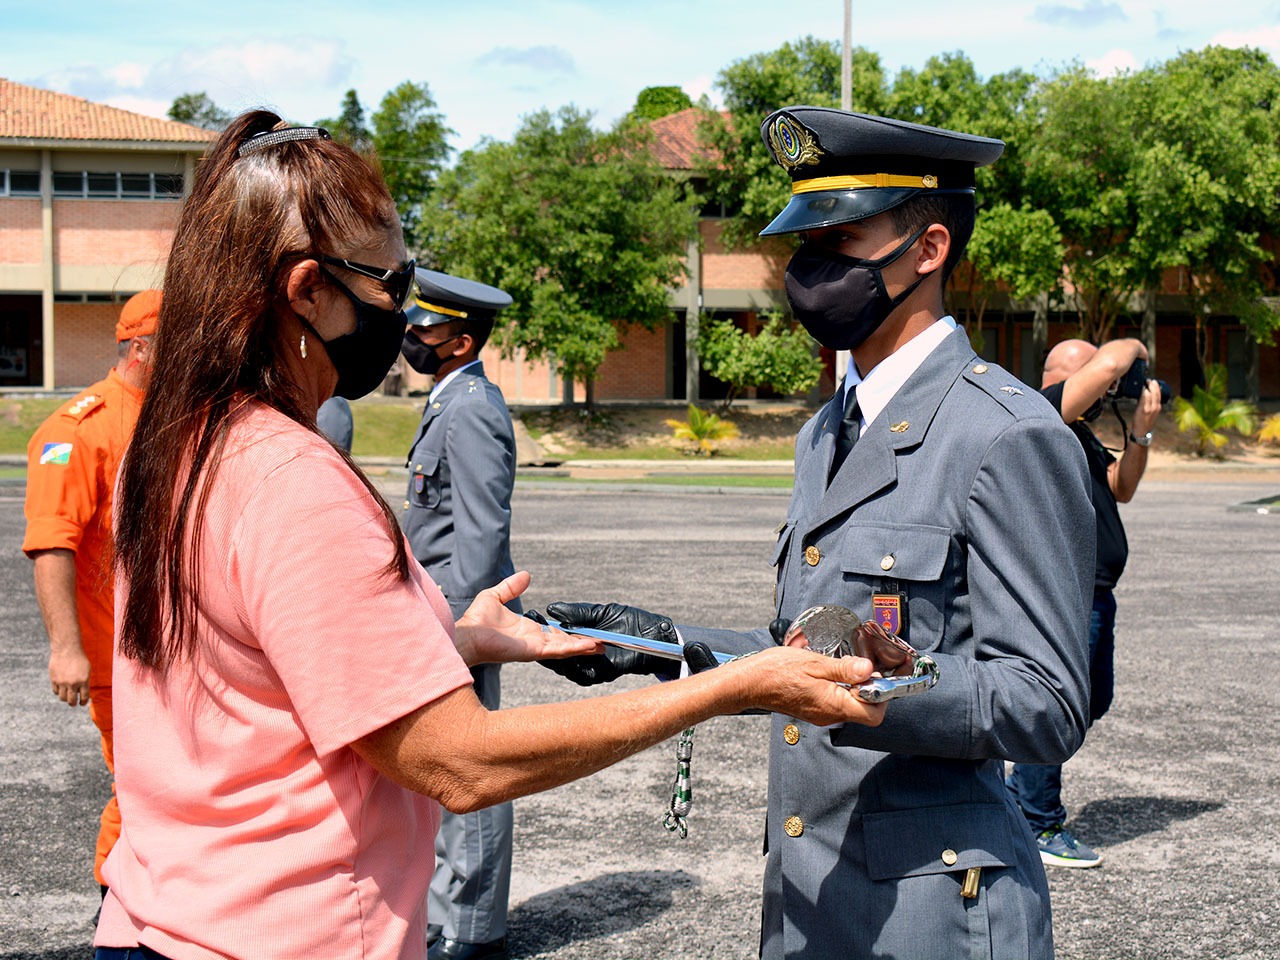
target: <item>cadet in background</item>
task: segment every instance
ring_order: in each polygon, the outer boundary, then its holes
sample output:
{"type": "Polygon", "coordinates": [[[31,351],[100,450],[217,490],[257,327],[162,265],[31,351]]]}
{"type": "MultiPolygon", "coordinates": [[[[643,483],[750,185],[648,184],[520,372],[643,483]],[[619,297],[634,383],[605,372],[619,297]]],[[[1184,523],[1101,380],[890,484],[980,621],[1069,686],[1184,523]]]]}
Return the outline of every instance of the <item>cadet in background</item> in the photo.
{"type": "MultiPolygon", "coordinates": [[[[488,285],[419,268],[416,297],[406,310],[407,329],[401,353],[412,368],[435,379],[409,454],[410,481],[401,520],[413,553],[443,592],[455,617],[460,617],[480,591],[514,573],[510,552],[510,501],[515,479],[516,449],[512,422],[500,389],[486,378],[479,353],[490,335],[497,312],[513,302],[508,294],[488,285]]],[[[513,807],[509,802],[467,814],[445,813],[435,843],[437,865],[428,896],[430,960],[506,960],[506,925],[512,854],[513,807]]],[[[500,664],[471,667],[477,697],[491,710],[500,705],[500,664]]],[[[512,600],[510,609],[521,612],[519,600],[512,600]]]]}

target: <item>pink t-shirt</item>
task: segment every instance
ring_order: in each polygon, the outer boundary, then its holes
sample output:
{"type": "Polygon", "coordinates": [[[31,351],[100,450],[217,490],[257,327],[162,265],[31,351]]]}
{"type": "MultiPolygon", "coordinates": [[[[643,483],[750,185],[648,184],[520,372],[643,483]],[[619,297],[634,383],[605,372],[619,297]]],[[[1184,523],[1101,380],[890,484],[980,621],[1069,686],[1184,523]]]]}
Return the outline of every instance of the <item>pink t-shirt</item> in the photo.
{"type": "MultiPolygon", "coordinates": [[[[124,829],[103,871],[110,885],[94,944],[102,947],[145,945],[171,958],[288,957],[412,958],[425,955],[425,896],[433,870],[432,841],[441,816],[437,802],[403,789],[381,776],[347,745],[472,680],[452,644],[453,622],[442,594],[414,561],[407,583],[381,572],[392,555],[385,523],[372,498],[327,442],[265,406],[252,403],[237,414],[207,502],[197,572],[202,591],[197,654],[161,674],[115,654],[116,782],[124,829]]],[[[117,584],[117,617],[125,606],[117,584]]]]}

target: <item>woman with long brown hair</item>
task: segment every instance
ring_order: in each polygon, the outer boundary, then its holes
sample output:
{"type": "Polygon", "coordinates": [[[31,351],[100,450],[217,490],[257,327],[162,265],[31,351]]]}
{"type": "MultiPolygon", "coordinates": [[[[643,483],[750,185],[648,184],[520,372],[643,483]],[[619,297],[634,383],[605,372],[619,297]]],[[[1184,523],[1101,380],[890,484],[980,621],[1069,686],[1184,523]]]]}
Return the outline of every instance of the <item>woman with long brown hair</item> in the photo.
{"type": "Polygon", "coordinates": [[[502,606],[528,585],[523,572],[486,591],[455,625],[440,592],[409,556],[392,513],[352,461],[317,433],[316,410],[332,394],[356,398],[376,388],[397,355],[413,276],[392,201],[375,169],[317,128],[286,128],[275,114],[256,110],[234,120],[200,164],[168,261],[150,388],[121,475],[117,504],[116,762],[124,834],[104,869],[110,886],[96,938],[98,956],[223,957],[422,957],[425,953],[425,901],[440,803],[463,812],[557,785],[600,769],[713,714],[761,706],[820,723],[878,723],[883,711],[840,687],[867,679],[871,664],[781,648],[656,687],[582,701],[488,712],[472,691],[469,664],[594,653],[595,643],[539,627],[502,606]]]}

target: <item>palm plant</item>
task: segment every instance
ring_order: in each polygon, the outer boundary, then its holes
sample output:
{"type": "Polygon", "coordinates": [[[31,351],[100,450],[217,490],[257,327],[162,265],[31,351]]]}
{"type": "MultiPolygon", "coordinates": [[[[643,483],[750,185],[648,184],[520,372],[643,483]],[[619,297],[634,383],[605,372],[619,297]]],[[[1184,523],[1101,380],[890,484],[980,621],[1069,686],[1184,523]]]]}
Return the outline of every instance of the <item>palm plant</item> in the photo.
{"type": "Polygon", "coordinates": [[[1206,366],[1206,387],[1195,386],[1191,400],[1181,397],[1175,398],[1173,408],[1174,420],[1180,432],[1195,433],[1197,441],[1197,457],[1212,452],[1217,458],[1223,456],[1219,451],[1229,442],[1225,430],[1232,430],[1241,434],[1253,433],[1257,413],[1256,407],[1244,400],[1227,400],[1227,377],[1225,365],[1210,364],[1206,366]]]}
{"type": "Polygon", "coordinates": [[[739,434],[738,426],[708,411],[703,411],[693,404],[688,404],[688,420],[682,421],[672,418],[665,419],[666,424],[672,428],[674,439],[691,442],[695,445],[694,454],[710,457],[715,451],[714,441],[724,440],[736,438],[739,434]]]}
{"type": "Polygon", "coordinates": [[[1258,437],[1259,442],[1266,444],[1280,446],[1280,413],[1276,413],[1271,415],[1264,420],[1261,426],[1258,437]]]}

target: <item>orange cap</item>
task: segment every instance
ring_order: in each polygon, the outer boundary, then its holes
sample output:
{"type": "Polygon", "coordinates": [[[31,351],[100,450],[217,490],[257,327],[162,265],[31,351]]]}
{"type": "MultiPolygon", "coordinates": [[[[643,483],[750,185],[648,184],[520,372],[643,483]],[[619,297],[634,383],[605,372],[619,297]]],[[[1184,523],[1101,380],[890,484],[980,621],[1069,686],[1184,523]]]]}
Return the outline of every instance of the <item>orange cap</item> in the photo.
{"type": "Polygon", "coordinates": [[[126,302],[116,327],[117,342],[128,340],[138,336],[148,336],[154,334],[159,313],[161,300],[161,292],[157,290],[145,290],[136,294],[126,302]]]}

